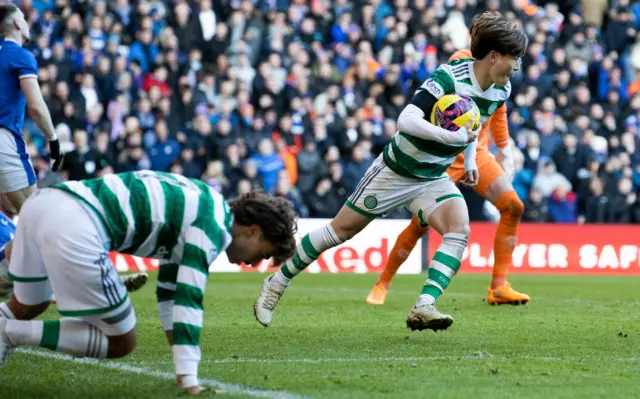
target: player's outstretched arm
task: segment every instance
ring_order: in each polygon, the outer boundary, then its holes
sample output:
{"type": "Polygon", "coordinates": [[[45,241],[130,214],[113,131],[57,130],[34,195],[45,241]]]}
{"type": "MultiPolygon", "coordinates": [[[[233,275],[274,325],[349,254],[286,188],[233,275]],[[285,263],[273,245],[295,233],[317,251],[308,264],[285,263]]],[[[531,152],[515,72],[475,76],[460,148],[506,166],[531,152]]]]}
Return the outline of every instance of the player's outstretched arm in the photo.
{"type": "Polygon", "coordinates": [[[30,116],[37,125],[39,129],[43,131],[49,141],[57,140],[57,136],[53,124],[52,119],[41,92],[39,84],[36,77],[31,78],[25,78],[20,80],[20,86],[26,98],[28,111],[30,116]]]}
{"type": "MultiPolygon", "coordinates": [[[[178,321],[174,317],[174,310],[177,296],[179,304],[182,304],[189,299],[185,294],[190,290],[183,286],[179,288],[176,282],[179,268],[175,263],[161,261],[158,283],[156,292],[158,303],[157,307],[159,316],[163,330],[167,338],[168,343],[175,357],[174,346],[174,328],[178,333],[178,338],[180,341],[184,340],[181,334],[183,329],[177,325],[178,321]],[[178,288],[180,292],[177,294],[178,288]]],[[[185,394],[198,395],[202,389],[198,384],[184,388],[184,384],[189,382],[183,379],[183,375],[176,374],[176,382],[185,390],[185,394]]],[[[176,370],[178,366],[176,362],[176,370]]],[[[185,273],[183,270],[183,277],[185,273]]]]}
{"type": "Polygon", "coordinates": [[[55,160],[58,166],[62,157],[58,139],[53,124],[52,119],[41,92],[39,84],[36,77],[27,77],[20,80],[20,85],[27,101],[27,106],[29,114],[40,130],[44,132],[49,142],[51,158],[55,160]]]}
{"type": "Polygon", "coordinates": [[[196,227],[191,227],[186,234],[182,260],[178,268],[176,282],[175,297],[172,315],[172,336],[173,342],[172,349],[174,361],[176,368],[176,374],[186,393],[191,394],[199,394],[202,390],[198,380],[198,367],[201,359],[200,332],[203,325],[203,302],[208,276],[208,267],[213,261],[214,245],[206,235],[204,231],[196,227]]]}

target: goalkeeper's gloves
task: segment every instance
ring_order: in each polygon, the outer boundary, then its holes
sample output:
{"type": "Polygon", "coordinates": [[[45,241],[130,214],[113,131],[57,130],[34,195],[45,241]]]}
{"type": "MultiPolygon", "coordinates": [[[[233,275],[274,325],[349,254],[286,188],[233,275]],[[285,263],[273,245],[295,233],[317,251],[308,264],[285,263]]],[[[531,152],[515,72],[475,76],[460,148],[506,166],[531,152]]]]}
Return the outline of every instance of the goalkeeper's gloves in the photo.
{"type": "Polygon", "coordinates": [[[62,162],[64,155],[60,148],[60,143],[58,137],[53,140],[49,141],[50,156],[54,161],[54,165],[53,163],[52,169],[55,173],[58,170],[62,162]]]}

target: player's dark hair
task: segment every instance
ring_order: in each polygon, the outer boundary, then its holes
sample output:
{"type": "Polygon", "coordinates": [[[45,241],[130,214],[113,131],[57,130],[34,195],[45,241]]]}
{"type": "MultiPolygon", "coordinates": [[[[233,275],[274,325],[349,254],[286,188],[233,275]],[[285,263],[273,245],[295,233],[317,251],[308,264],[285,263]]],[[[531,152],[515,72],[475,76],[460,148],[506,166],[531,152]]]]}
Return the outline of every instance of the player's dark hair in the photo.
{"type": "Polygon", "coordinates": [[[0,7],[0,35],[5,33],[4,31],[7,19],[14,13],[20,10],[19,9],[15,4],[1,4],[0,7]]]}
{"type": "Polygon", "coordinates": [[[473,57],[480,60],[486,57],[491,51],[495,51],[502,55],[507,55],[521,57],[524,55],[528,44],[528,39],[525,33],[521,27],[511,22],[500,13],[493,11],[487,11],[474,18],[471,29],[471,45],[470,47],[473,57]]]}
{"type": "Polygon", "coordinates": [[[245,226],[256,225],[260,226],[267,240],[276,247],[273,256],[275,265],[281,264],[288,259],[294,256],[296,249],[296,241],[294,235],[297,230],[296,215],[289,201],[284,198],[271,196],[259,191],[253,191],[249,193],[241,196],[237,199],[228,201],[229,205],[234,216],[234,223],[245,226]]]}

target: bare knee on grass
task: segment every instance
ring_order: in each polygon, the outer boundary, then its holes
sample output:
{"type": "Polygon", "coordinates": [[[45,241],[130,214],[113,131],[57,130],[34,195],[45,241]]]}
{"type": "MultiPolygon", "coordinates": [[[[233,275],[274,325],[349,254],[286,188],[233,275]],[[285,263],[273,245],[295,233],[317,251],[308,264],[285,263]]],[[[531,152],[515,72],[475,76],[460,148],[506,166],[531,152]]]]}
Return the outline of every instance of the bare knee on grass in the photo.
{"type": "Polygon", "coordinates": [[[365,228],[373,219],[357,212],[347,206],[343,206],[339,213],[331,222],[331,226],[338,237],[343,242],[347,241],[352,238],[365,228]]]}
{"type": "Polygon", "coordinates": [[[137,339],[137,328],[133,328],[132,330],[125,334],[117,336],[109,336],[108,339],[109,345],[107,354],[107,358],[113,359],[117,358],[121,358],[126,356],[133,351],[136,345],[137,339]]]}
{"type": "Polygon", "coordinates": [[[28,305],[20,303],[14,295],[9,300],[7,305],[17,320],[30,320],[36,317],[45,312],[49,305],[49,301],[42,303],[34,305],[28,305]]]}

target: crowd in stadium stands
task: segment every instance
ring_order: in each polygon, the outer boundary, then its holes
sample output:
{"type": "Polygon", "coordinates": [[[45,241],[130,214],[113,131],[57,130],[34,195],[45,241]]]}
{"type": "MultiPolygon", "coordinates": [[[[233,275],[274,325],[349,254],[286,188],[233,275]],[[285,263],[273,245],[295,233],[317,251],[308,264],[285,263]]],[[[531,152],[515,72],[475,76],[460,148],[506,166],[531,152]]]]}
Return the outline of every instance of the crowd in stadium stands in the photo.
{"type": "MultiPolygon", "coordinates": [[[[62,179],[83,179],[110,173],[150,168],[202,179],[229,197],[257,188],[289,198],[303,217],[333,217],[373,160],[396,131],[395,120],[416,88],[457,49],[468,47],[469,29],[474,14],[485,9],[499,10],[524,27],[531,40],[520,71],[512,80],[512,96],[508,106],[510,132],[515,148],[517,171],[513,185],[526,205],[524,221],[570,223],[640,223],[640,151],[636,151],[640,134],[640,3],[627,0],[541,1],[511,0],[17,0],[33,27],[33,41],[29,46],[39,62],[39,80],[66,155],[63,174],[50,173],[44,137],[33,123],[26,122],[29,150],[43,185],[62,179]]],[[[491,213],[470,205],[473,219],[488,218],[491,213]]]]}

